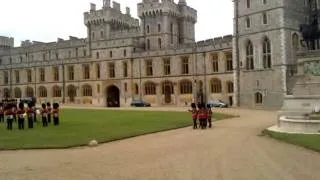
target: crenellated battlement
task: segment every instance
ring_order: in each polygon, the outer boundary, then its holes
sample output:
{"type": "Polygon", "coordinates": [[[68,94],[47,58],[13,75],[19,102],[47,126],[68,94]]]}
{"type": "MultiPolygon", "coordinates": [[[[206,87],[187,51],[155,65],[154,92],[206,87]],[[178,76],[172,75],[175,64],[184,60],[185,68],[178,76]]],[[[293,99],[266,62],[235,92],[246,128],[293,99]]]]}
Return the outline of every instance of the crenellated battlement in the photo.
{"type": "Polygon", "coordinates": [[[10,37],[0,36],[0,48],[9,48],[14,47],[14,38],[10,37]]]}

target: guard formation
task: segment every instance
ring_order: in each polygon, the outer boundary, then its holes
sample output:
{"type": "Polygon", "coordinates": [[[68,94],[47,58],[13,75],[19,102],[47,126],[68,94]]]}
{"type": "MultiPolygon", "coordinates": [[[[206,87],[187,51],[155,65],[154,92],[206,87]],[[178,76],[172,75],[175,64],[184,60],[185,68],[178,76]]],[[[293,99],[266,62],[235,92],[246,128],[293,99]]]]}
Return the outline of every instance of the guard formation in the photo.
{"type": "Polygon", "coordinates": [[[192,113],[193,124],[193,128],[196,129],[198,128],[198,120],[199,122],[199,128],[204,129],[208,128],[206,127],[212,128],[212,110],[210,106],[211,105],[207,105],[207,106],[203,103],[198,104],[198,108],[195,103],[192,103],[191,106],[191,110],[187,110],[192,113]]]}
{"type": "Polygon", "coordinates": [[[21,130],[25,129],[25,123],[27,120],[27,125],[28,129],[32,129],[34,128],[34,124],[38,122],[37,118],[37,114],[41,116],[42,124],[43,127],[48,127],[49,124],[51,124],[51,119],[53,119],[53,122],[54,126],[58,126],[60,122],[59,121],[59,104],[57,103],[53,103],[52,108],[50,103],[45,104],[44,102],[42,105],[40,111],[36,109],[35,102],[31,102],[33,101],[27,103],[27,107],[25,107],[25,102],[22,101],[18,104],[16,100],[8,100],[8,99],[0,102],[0,124],[6,122],[6,126],[7,130],[13,130],[13,123],[16,123],[19,130],[21,130]]]}

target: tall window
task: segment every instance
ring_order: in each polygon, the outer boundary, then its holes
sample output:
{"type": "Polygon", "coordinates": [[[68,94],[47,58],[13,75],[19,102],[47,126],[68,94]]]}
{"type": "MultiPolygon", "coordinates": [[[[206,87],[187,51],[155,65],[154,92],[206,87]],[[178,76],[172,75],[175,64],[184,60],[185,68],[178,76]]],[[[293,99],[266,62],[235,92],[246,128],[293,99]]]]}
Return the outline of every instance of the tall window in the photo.
{"type": "Polygon", "coordinates": [[[59,71],[58,67],[53,67],[53,73],[54,81],[59,81],[59,71]]]}
{"type": "Polygon", "coordinates": [[[227,82],[227,87],[228,93],[233,93],[234,91],[234,86],[233,82],[229,82],[231,81],[227,82]]]}
{"type": "Polygon", "coordinates": [[[86,57],[87,55],[87,51],[85,50],[83,50],[83,56],[86,57]]]}
{"type": "Polygon", "coordinates": [[[254,61],[253,50],[253,46],[251,41],[248,41],[246,47],[246,69],[249,70],[253,70],[254,68],[254,61]]]}
{"type": "Polygon", "coordinates": [[[263,102],[263,96],[260,92],[256,92],[258,93],[255,93],[255,103],[258,104],[262,104],[263,102]]]}
{"type": "Polygon", "coordinates": [[[124,89],[126,93],[128,90],[128,84],[126,83],[124,83],[124,89]]]}
{"type": "Polygon", "coordinates": [[[263,24],[267,24],[268,22],[268,17],[266,12],[264,12],[263,15],[263,24]]]}
{"type": "Polygon", "coordinates": [[[146,75],[148,76],[152,76],[153,74],[153,67],[152,60],[146,60],[146,75]]]}
{"type": "Polygon", "coordinates": [[[4,71],[4,83],[6,86],[9,82],[9,75],[8,71],[4,71]]]}
{"type": "MultiPolygon", "coordinates": [[[[57,51],[55,55],[56,56],[56,60],[60,59],[59,58],[59,53],[57,51]]],[[[33,57],[32,56],[32,58],[33,58],[33,57]]]]}
{"type": "Polygon", "coordinates": [[[68,66],[68,79],[70,80],[74,80],[74,66],[68,66]]]}
{"type": "Polygon", "coordinates": [[[43,82],[45,81],[45,69],[44,68],[40,68],[39,71],[40,77],[40,81],[43,82]]]}
{"type": "Polygon", "coordinates": [[[165,59],[163,60],[164,66],[164,75],[170,75],[171,73],[171,63],[170,59],[165,59]]]}
{"type": "Polygon", "coordinates": [[[97,79],[100,79],[100,64],[96,64],[96,75],[97,79]]]}
{"type": "Polygon", "coordinates": [[[83,73],[84,79],[90,79],[90,66],[88,65],[83,65],[83,69],[84,75],[83,73]]]}
{"type": "Polygon", "coordinates": [[[113,52],[111,50],[109,53],[109,57],[112,58],[113,56],[113,52]]]}
{"type": "Polygon", "coordinates": [[[105,38],[104,37],[104,31],[101,31],[100,34],[101,39],[105,38]]]}
{"type": "Polygon", "coordinates": [[[127,52],[126,49],[124,49],[123,54],[124,58],[125,57],[127,56],[127,52]]]}
{"type": "Polygon", "coordinates": [[[267,0],[263,0],[263,4],[267,4],[267,0]]]}
{"type": "Polygon", "coordinates": [[[265,38],[263,42],[263,64],[264,68],[271,68],[271,49],[270,40],[267,38],[265,38]]]}
{"type": "Polygon", "coordinates": [[[96,59],[99,59],[100,57],[100,56],[99,52],[96,52],[96,59]]]}
{"type": "Polygon", "coordinates": [[[249,17],[247,17],[246,20],[246,28],[250,28],[251,26],[251,21],[249,17]]]}
{"type": "Polygon", "coordinates": [[[61,88],[58,86],[54,86],[52,90],[53,95],[52,93],[53,97],[61,97],[62,92],[61,94],[61,88]]]}
{"type": "Polygon", "coordinates": [[[20,74],[19,70],[15,70],[15,79],[17,84],[20,83],[20,74]]]}
{"type": "Polygon", "coordinates": [[[150,41],[151,40],[147,39],[147,50],[150,50],[150,41]]]}
{"type": "Polygon", "coordinates": [[[40,86],[38,90],[39,90],[39,97],[43,98],[47,97],[47,89],[45,87],[41,86],[40,86]]]}
{"type": "Polygon", "coordinates": [[[192,82],[188,80],[184,80],[180,82],[180,93],[183,94],[192,94],[192,82]]]}
{"type": "Polygon", "coordinates": [[[150,33],[150,29],[149,25],[147,25],[146,30],[147,33],[150,33]]]}
{"type": "Polygon", "coordinates": [[[162,47],[162,41],[160,37],[158,40],[158,45],[161,50],[162,47]]]}
{"type": "Polygon", "coordinates": [[[232,54],[230,53],[229,52],[226,56],[227,60],[226,65],[226,71],[233,71],[233,65],[232,54]]]}
{"type": "Polygon", "coordinates": [[[87,97],[91,97],[92,95],[92,87],[89,85],[84,85],[82,88],[82,96],[87,97]]]}
{"type": "Polygon", "coordinates": [[[222,91],[222,85],[220,80],[218,79],[212,79],[211,82],[211,93],[221,93],[222,91]]]}
{"type": "Polygon", "coordinates": [[[158,24],[158,32],[161,32],[161,24],[158,24]]]}
{"type": "Polygon", "coordinates": [[[171,22],[170,27],[171,40],[171,44],[173,44],[174,36],[173,38],[174,27],[172,23],[171,22]]]}
{"type": "Polygon", "coordinates": [[[78,48],[75,49],[76,58],[78,58],[78,48]]]}
{"type": "Polygon", "coordinates": [[[251,0],[246,0],[247,9],[248,8],[252,7],[251,6],[251,0]]]}
{"type": "Polygon", "coordinates": [[[182,66],[181,69],[182,67],[182,74],[189,74],[189,61],[188,57],[183,57],[182,60],[182,64],[181,62],[182,66]]]}
{"type": "Polygon", "coordinates": [[[150,82],[149,82],[145,84],[145,95],[156,95],[156,85],[154,83],[150,82]]]}
{"type": "Polygon", "coordinates": [[[294,50],[298,50],[299,48],[299,35],[298,37],[297,33],[294,33],[292,36],[292,45],[294,50]]]}
{"type": "Polygon", "coordinates": [[[218,54],[213,54],[212,57],[212,66],[213,72],[219,72],[219,67],[218,54]]]}
{"type": "Polygon", "coordinates": [[[32,72],[29,68],[27,71],[27,80],[29,83],[32,82],[32,72]]]}
{"type": "Polygon", "coordinates": [[[126,77],[128,76],[128,66],[127,62],[123,62],[123,76],[126,77]]]}
{"type": "Polygon", "coordinates": [[[110,63],[108,64],[109,70],[109,76],[110,78],[114,78],[115,76],[115,64],[114,63],[110,63]]]}

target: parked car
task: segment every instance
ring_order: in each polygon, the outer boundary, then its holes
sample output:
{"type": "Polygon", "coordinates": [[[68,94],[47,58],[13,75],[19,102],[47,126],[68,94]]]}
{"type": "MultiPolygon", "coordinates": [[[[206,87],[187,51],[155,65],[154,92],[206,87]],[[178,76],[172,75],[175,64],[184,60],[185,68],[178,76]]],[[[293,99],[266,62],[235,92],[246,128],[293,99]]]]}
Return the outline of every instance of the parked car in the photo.
{"type": "Polygon", "coordinates": [[[151,107],[151,104],[146,102],[142,100],[134,100],[131,102],[131,106],[136,107],[151,107]]]}
{"type": "Polygon", "coordinates": [[[221,100],[209,100],[207,104],[211,106],[209,107],[216,107],[225,108],[229,107],[228,103],[225,102],[221,100]]]}

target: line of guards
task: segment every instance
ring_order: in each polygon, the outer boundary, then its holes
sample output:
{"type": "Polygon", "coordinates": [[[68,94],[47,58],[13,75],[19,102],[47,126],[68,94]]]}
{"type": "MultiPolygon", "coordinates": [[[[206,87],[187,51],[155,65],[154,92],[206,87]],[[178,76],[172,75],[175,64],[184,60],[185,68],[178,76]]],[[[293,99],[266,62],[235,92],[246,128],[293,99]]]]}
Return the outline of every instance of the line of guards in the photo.
{"type": "Polygon", "coordinates": [[[51,118],[52,119],[55,126],[59,126],[59,104],[54,102],[51,109],[51,103],[43,104],[42,103],[42,107],[40,110],[36,110],[35,103],[31,102],[28,103],[28,107],[26,108],[25,109],[24,103],[20,102],[17,107],[17,103],[2,103],[1,101],[0,106],[0,123],[5,121],[6,119],[7,125],[7,129],[12,131],[13,127],[13,122],[18,122],[18,128],[19,130],[23,130],[25,126],[25,118],[27,119],[28,129],[32,129],[37,121],[37,114],[41,115],[42,125],[43,127],[47,127],[51,122],[51,118]]]}
{"type": "Polygon", "coordinates": [[[192,103],[191,106],[191,110],[187,110],[192,113],[193,125],[194,123],[193,128],[196,129],[198,128],[197,121],[198,119],[199,121],[199,125],[201,129],[206,129],[207,127],[211,128],[212,126],[212,110],[210,105],[207,105],[207,106],[203,103],[198,104],[198,109],[195,103],[192,103]]]}

